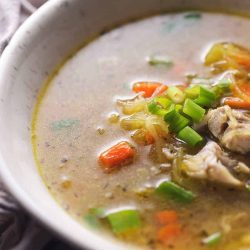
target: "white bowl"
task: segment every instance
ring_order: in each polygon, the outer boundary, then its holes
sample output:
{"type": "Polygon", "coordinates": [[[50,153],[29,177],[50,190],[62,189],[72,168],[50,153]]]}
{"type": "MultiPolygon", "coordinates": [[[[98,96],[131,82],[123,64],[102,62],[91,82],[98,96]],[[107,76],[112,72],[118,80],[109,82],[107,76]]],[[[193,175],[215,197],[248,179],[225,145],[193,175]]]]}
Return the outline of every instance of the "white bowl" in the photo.
{"type": "Polygon", "coordinates": [[[229,9],[235,11],[250,11],[250,0],[212,0],[208,1],[192,0],[85,0],[52,0],[47,3],[25,22],[15,35],[3,54],[0,61],[0,115],[1,119],[0,128],[0,136],[1,140],[0,147],[0,170],[3,181],[13,195],[22,205],[27,210],[49,228],[80,248],[86,247],[97,250],[128,249],[133,247],[124,245],[112,239],[106,239],[82,226],[72,219],[54,200],[48,192],[38,173],[34,160],[32,151],[30,130],[32,113],[38,92],[50,72],[74,49],[85,40],[102,30],[106,28],[136,17],[144,16],[148,14],[179,9],[192,8],[229,9]]]}

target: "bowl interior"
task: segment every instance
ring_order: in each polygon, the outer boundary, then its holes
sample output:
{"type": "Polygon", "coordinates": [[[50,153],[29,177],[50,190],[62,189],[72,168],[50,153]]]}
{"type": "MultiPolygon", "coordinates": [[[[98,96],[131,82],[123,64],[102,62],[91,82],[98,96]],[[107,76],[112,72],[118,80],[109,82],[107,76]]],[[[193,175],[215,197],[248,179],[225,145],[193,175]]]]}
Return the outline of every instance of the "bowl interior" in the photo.
{"type": "Polygon", "coordinates": [[[23,206],[49,227],[78,246],[86,246],[92,249],[127,249],[127,247],[113,240],[103,238],[81,226],[65,213],[50,195],[40,177],[32,153],[30,127],[34,104],[41,86],[58,64],[64,60],[67,56],[81,44],[97,34],[101,31],[128,20],[154,13],[182,9],[211,9],[215,10],[224,9],[243,12],[250,9],[250,2],[246,0],[218,0],[214,1],[184,0],[110,0],[103,1],[97,0],[52,0],[46,4],[21,27],[5,51],[0,62],[0,115],[1,119],[0,128],[0,137],[2,141],[0,145],[0,171],[6,185],[23,206]]]}

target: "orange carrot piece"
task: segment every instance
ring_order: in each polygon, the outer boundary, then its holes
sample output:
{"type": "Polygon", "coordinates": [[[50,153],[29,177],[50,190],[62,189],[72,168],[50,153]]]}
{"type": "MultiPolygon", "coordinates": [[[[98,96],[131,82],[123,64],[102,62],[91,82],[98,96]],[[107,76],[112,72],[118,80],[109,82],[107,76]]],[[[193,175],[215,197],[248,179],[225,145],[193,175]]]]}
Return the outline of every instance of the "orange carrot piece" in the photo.
{"type": "Polygon", "coordinates": [[[226,105],[230,106],[231,108],[240,109],[250,109],[250,102],[247,102],[241,99],[233,97],[228,97],[224,99],[223,103],[226,105]]]}
{"type": "Polygon", "coordinates": [[[176,211],[172,210],[164,210],[166,211],[157,212],[155,216],[158,223],[162,224],[163,225],[174,223],[177,223],[178,217],[176,211]]]}
{"type": "Polygon", "coordinates": [[[163,83],[155,82],[138,82],[133,85],[133,90],[135,93],[144,92],[143,96],[146,98],[148,98],[152,96],[153,94],[157,89],[157,88],[161,87],[159,94],[165,92],[167,88],[167,86],[162,84],[163,83]]]}
{"type": "Polygon", "coordinates": [[[128,142],[124,141],[121,142],[113,146],[104,152],[99,156],[99,161],[101,165],[105,171],[110,171],[118,167],[130,164],[133,160],[135,156],[136,152],[135,148],[131,146],[128,142]]]}
{"type": "Polygon", "coordinates": [[[159,231],[157,233],[157,239],[162,242],[164,242],[168,240],[173,237],[180,235],[181,231],[180,226],[176,223],[172,223],[174,224],[170,224],[163,227],[159,229],[159,231]]]}
{"type": "Polygon", "coordinates": [[[232,90],[233,95],[240,98],[241,99],[247,102],[250,102],[250,85],[249,83],[239,82],[237,84],[233,85],[232,90]]]}

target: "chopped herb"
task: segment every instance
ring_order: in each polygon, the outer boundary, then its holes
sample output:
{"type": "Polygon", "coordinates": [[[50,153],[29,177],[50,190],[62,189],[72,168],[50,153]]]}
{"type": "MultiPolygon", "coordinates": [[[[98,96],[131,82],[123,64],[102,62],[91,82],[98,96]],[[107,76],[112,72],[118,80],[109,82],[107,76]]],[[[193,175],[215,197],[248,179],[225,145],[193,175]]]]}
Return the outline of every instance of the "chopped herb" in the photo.
{"type": "Polygon", "coordinates": [[[212,247],[217,245],[220,241],[222,237],[221,233],[219,232],[217,232],[203,239],[202,242],[205,245],[210,246],[212,247]]]}
{"type": "Polygon", "coordinates": [[[197,11],[192,11],[194,12],[189,12],[184,15],[184,18],[187,19],[192,19],[197,20],[202,18],[202,14],[201,13],[197,11]]]}
{"type": "Polygon", "coordinates": [[[75,125],[79,124],[80,121],[75,119],[65,119],[61,120],[55,121],[51,123],[51,129],[55,131],[59,131],[60,130],[69,128],[75,125]]]}
{"type": "Polygon", "coordinates": [[[190,99],[186,99],[183,108],[183,113],[187,115],[192,118],[194,122],[200,122],[203,118],[205,113],[205,109],[204,109],[190,99]]]}
{"type": "Polygon", "coordinates": [[[190,122],[191,121],[179,113],[176,109],[172,109],[174,110],[169,111],[164,117],[165,122],[169,124],[170,128],[170,130],[174,132],[178,132],[182,129],[188,125],[189,125],[190,122]]]}
{"type": "Polygon", "coordinates": [[[137,210],[134,210],[130,209],[128,210],[124,210],[112,213],[107,215],[107,218],[111,226],[114,233],[122,233],[130,230],[133,229],[139,228],[141,226],[141,222],[139,214],[137,210]]]}
{"type": "Polygon", "coordinates": [[[193,192],[189,191],[173,182],[169,181],[164,181],[166,182],[162,182],[156,189],[156,193],[160,195],[177,201],[181,203],[190,203],[196,196],[193,192]]]}
{"type": "Polygon", "coordinates": [[[177,138],[185,142],[189,145],[193,147],[197,145],[203,141],[203,138],[194,130],[191,127],[187,126],[184,128],[178,133],[177,138]]]}
{"type": "Polygon", "coordinates": [[[169,57],[165,56],[157,55],[153,55],[155,56],[150,56],[148,59],[148,63],[151,65],[155,66],[156,65],[163,65],[167,67],[171,67],[173,64],[172,60],[169,57]]]}

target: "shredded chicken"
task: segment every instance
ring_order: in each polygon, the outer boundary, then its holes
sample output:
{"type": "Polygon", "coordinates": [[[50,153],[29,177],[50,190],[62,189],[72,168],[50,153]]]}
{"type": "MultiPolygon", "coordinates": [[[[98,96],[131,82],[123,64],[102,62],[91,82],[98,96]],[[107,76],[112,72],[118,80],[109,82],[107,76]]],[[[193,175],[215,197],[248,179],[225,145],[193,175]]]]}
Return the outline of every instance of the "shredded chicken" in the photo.
{"type": "Polygon", "coordinates": [[[226,153],[225,154],[217,143],[211,141],[207,143],[207,144],[198,154],[194,155],[188,155],[184,156],[184,158],[182,166],[182,170],[189,176],[193,178],[201,179],[205,179],[211,181],[217,182],[231,186],[238,187],[242,186],[243,184],[241,181],[234,177],[227,167],[232,167],[237,165],[238,163],[237,161],[233,161],[228,157],[226,153]],[[228,165],[224,165],[227,161],[228,165]]]}
{"type": "Polygon", "coordinates": [[[222,145],[230,150],[244,154],[250,152],[250,117],[246,114],[241,111],[232,109],[228,106],[223,106],[216,109],[208,111],[207,118],[208,127],[211,132],[215,137],[219,139],[222,145]]]}

